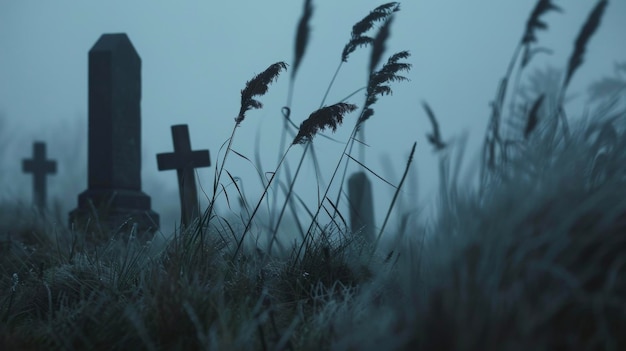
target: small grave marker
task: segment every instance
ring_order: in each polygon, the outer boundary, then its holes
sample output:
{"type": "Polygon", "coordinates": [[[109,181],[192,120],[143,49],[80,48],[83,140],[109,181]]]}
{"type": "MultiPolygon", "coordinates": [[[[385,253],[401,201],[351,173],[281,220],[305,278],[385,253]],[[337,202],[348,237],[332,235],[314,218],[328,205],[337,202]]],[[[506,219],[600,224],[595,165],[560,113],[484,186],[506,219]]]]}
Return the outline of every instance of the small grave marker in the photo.
{"type": "Polygon", "coordinates": [[[174,149],[174,153],[163,153],[157,154],[157,163],[159,171],[176,169],[178,178],[181,208],[182,223],[186,228],[199,214],[199,209],[195,179],[194,169],[201,167],[210,167],[210,155],[208,150],[204,150],[192,151],[189,136],[188,126],[184,124],[182,125],[175,125],[171,126],[174,149]]]}
{"type": "Polygon", "coordinates": [[[349,177],[348,185],[350,212],[350,220],[352,232],[361,231],[361,236],[370,242],[373,242],[374,236],[374,217],[373,200],[371,183],[364,172],[358,172],[349,177]]]}
{"type": "Polygon", "coordinates": [[[148,239],[159,226],[159,215],[151,210],[151,198],[141,191],[141,113],[140,109],[141,91],[141,60],[127,35],[123,34],[103,34],[89,52],[88,82],[89,81],[88,103],[89,124],[88,129],[88,188],[78,196],[78,207],[70,213],[70,223],[92,223],[97,220],[108,224],[110,230],[129,229],[133,224],[137,224],[137,233],[144,239],[148,239]],[[97,212],[98,217],[93,217],[95,208],[97,212]]]}
{"type": "Polygon", "coordinates": [[[46,144],[43,142],[33,142],[33,159],[22,159],[22,169],[24,173],[33,173],[33,196],[35,205],[42,213],[46,207],[47,190],[46,185],[46,175],[51,174],[55,174],[57,171],[57,166],[56,161],[46,159],[46,144]]]}

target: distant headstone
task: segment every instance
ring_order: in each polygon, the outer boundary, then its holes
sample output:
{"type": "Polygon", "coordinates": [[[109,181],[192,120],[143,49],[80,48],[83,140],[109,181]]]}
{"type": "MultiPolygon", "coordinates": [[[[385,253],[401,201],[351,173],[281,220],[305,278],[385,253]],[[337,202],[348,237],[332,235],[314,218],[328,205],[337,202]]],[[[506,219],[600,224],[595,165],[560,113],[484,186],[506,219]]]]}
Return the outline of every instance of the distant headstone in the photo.
{"type": "Polygon", "coordinates": [[[373,199],[371,183],[364,172],[357,172],[351,176],[348,182],[348,189],[350,212],[351,231],[355,232],[359,232],[362,237],[373,243],[375,226],[374,219],[373,199]]]}
{"type": "Polygon", "coordinates": [[[159,171],[176,169],[178,178],[181,208],[182,223],[186,227],[196,218],[199,216],[199,209],[195,179],[194,168],[207,167],[211,166],[209,150],[204,150],[192,151],[190,141],[188,127],[187,125],[174,125],[171,127],[174,147],[174,153],[163,153],[157,154],[157,163],[159,171]]]}
{"type": "MultiPolygon", "coordinates": [[[[159,226],[159,215],[151,210],[151,198],[141,191],[141,116],[140,111],[141,89],[141,59],[126,34],[103,34],[89,52],[89,64],[88,75],[89,85],[88,100],[88,188],[78,196],[78,207],[70,213],[70,224],[107,223],[110,230],[128,229],[136,223],[139,236],[147,240],[159,226]]],[[[78,228],[89,229],[79,225],[78,228]]]]}
{"type": "Polygon", "coordinates": [[[46,206],[47,191],[46,184],[46,174],[55,174],[57,170],[57,166],[56,161],[46,160],[46,144],[43,142],[33,142],[33,159],[22,159],[22,169],[24,173],[33,173],[33,191],[34,205],[41,211],[45,210],[46,206]]]}

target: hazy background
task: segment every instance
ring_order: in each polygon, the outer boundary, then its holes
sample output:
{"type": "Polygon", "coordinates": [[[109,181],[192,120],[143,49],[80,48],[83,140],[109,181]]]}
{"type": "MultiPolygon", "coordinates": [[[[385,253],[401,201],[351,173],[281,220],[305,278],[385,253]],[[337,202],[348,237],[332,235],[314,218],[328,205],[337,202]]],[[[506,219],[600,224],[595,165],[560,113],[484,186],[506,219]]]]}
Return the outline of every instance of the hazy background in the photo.
{"type": "MultiPolygon", "coordinates": [[[[155,153],[173,151],[170,125],[188,123],[193,149],[210,149],[213,167],[199,169],[199,182],[210,196],[218,150],[231,133],[240,104],[240,91],[248,80],[278,60],[292,64],[295,31],[304,3],[298,0],[162,1],[80,1],[0,0],[0,193],[3,199],[31,202],[32,176],[21,173],[21,159],[32,156],[32,141],[41,140],[48,144],[48,156],[58,161],[58,175],[48,176],[49,202],[57,198],[67,212],[76,206],[78,193],[86,189],[87,79],[87,52],[103,33],[126,32],[142,59],[142,175],[144,191],[153,198],[153,209],[162,216],[162,230],[169,233],[180,211],[175,171],[157,172],[155,153]]],[[[412,81],[392,84],[393,96],[383,96],[375,106],[376,113],[366,124],[366,165],[397,185],[413,141],[419,143],[411,178],[420,185],[405,187],[401,211],[405,211],[433,204],[438,178],[438,158],[424,136],[432,129],[419,103],[426,99],[437,114],[444,139],[458,138],[465,130],[470,134],[465,163],[474,162],[483,139],[492,100],[536,0],[414,0],[401,2],[401,11],[396,14],[384,59],[397,51],[410,50],[413,68],[407,75],[412,81]]],[[[314,2],[311,39],[297,77],[291,117],[298,124],[319,106],[354,24],[383,1],[363,0],[318,0],[314,2]]],[[[569,93],[577,98],[566,106],[571,119],[579,116],[585,103],[587,88],[592,81],[614,74],[614,63],[626,61],[626,0],[613,0],[588,48],[585,62],[574,77],[569,93]]],[[[282,125],[281,108],[286,102],[290,72],[285,72],[261,100],[266,108],[249,112],[234,138],[233,149],[251,158],[259,151],[265,172],[273,171],[282,151],[278,150],[282,125]],[[254,144],[258,135],[260,146],[254,144]]],[[[538,55],[529,69],[565,68],[575,39],[595,1],[556,1],[565,13],[550,12],[544,19],[550,30],[538,32],[540,45],[554,50],[553,56],[538,55]]],[[[370,50],[357,50],[344,65],[326,103],[333,104],[366,84],[370,50]]],[[[233,175],[241,177],[248,200],[254,206],[262,189],[253,165],[231,153],[226,166],[233,175]]],[[[324,174],[319,186],[323,192],[344,146],[319,137],[313,139],[324,174]]],[[[295,189],[313,209],[316,205],[316,183],[310,161],[295,189]]],[[[375,188],[376,215],[379,226],[393,195],[393,188],[372,177],[375,188]]],[[[346,142],[358,114],[352,113],[333,138],[346,142]]],[[[299,160],[303,147],[291,149],[292,171],[299,160]]],[[[356,95],[348,101],[363,106],[364,94],[356,95]]],[[[229,215],[225,201],[220,201],[220,214],[229,215]]],[[[229,187],[232,202],[236,189],[229,187]]]]}

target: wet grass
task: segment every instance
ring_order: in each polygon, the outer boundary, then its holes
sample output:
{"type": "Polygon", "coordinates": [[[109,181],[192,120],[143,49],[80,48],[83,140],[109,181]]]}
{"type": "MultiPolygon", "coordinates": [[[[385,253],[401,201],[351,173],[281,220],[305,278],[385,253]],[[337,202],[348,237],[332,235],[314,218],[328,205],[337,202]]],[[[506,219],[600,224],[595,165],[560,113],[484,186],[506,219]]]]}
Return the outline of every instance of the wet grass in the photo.
{"type": "MultiPolygon", "coordinates": [[[[7,350],[74,349],[219,350],[561,350],[626,348],[626,191],[626,113],[623,90],[596,85],[596,90],[604,88],[592,113],[574,121],[565,116],[563,96],[577,68],[583,63],[587,44],[599,26],[607,1],[597,1],[581,30],[563,75],[544,75],[559,81],[555,84],[544,84],[525,99],[510,82],[513,74],[524,76],[541,35],[537,32],[548,28],[541,15],[558,9],[551,1],[539,0],[527,21],[527,26],[492,103],[492,113],[483,148],[478,187],[458,179],[464,145],[446,142],[433,110],[424,102],[425,115],[434,127],[427,137],[440,159],[439,216],[430,224],[404,222],[395,240],[383,248],[377,238],[366,239],[346,226],[339,194],[331,201],[331,184],[337,181],[341,190],[346,174],[345,163],[359,160],[351,153],[359,131],[374,114],[376,100],[390,94],[392,85],[407,80],[401,74],[411,68],[406,50],[382,58],[393,17],[400,11],[399,3],[382,4],[356,23],[341,54],[337,73],[354,50],[372,50],[368,86],[364,89],[366,105],[359,107],[346,100],[327,105],[325,99],[298,127],[290,117],[291,89],[284,110],[284,140],[292,139],[284,154],[302,151],[302,161],[324,162],[314,151],[314,138],[344,126],[353,117],[354,128],[319,204],[304,204],[292,190],[301,168],[285,178],[285,202],[272,208],[276,223],[258,234],[255,215],[284,163],[283,155],[259,199],[242,201],[244,211],[240,223],[220,216],[214,206],[217,198],[228,197],[227,186],[243,199],[245,194],[227,168],[238,124],[245,122],[245,114],[262,107],[262,96],[271,93],[271,84],[290,68],[292,88],[307,48],[309,22],[315,17],[312,1],[304,1],[303,14],[297,28],[294,64],[276,63],[244,85],[240,110],[216,173],[211,201],[201,218],[165,241],[140,242],[116,231],[105,237],[58,227],[65,217],[55,212],[43,216],[22,205],[4,204],[0,211],[3,237],[0,259],[0,348],[7,350]],[[297,204],[310,221],[298,227],[299,241],[282,243],[277,235],[286,207],[297,204]],[[504,117],[519,127],[505,140],[501,131],[504,117]],[[326,213],[333,220],[320,224],[319,213],[326,213]],[[504,107],[512,98],[515,103],[510,116],[504,107]],[[254,237],[266,237],[269,245],[259,245],[254,237]],[[285,250],[272,250],[273,243],[285,250]]],[[[410,157],[403,177],[396,189],[385,224],[396,202],[409,171],[410,157]]]]}

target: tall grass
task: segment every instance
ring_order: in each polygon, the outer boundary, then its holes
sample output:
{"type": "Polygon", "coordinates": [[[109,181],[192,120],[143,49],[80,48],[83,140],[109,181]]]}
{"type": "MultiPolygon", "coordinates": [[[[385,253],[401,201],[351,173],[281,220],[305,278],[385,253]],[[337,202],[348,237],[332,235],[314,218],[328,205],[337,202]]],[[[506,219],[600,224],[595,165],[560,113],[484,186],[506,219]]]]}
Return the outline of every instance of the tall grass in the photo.
{"type": "MultiPolygon", "coordinates": [[[[411,68],[406,50],[392,54],[379,69],[394,13],[399,11],[399,3],[382,4],[356,23],[341,56],[340,68],[355,49],[371,46],[372,54],[365,100],[319,204],[306,204],[292,191],[307,151],[324,131],[339,128],[358,107],[344,100],[327,105],[323,103],[297,126],[288,111],[285,135],[292,137],[253,208],[248,207],[241,184],[228,171],[227,158],[233,151],[234,133],[250,111],[263,107],[257,98],[270,92],[270,86],[288,66],[279,61],[247,82],[241,92],[241,105],[220,163],[216,167],[211,202],[196,225],[181,229],[168,241],[141,242],[113,236],[107,241],[92,242],[89,235],[57,226],[65,221],[59,213],[42,216],[19,204],[3,204],[0,210],[2,233],[0,271],[0,350],[80,349],[211,350],[531,350],[626,349],[626,308],[626,154],[626,112],[621,81],[613,91],[602,85],[605,97],[592,113],[577,121],[568,121],[563,111],[564,92],[583,59],[587,44],[599,26],[607,1],[598,1],[578,36],[564,76],[557,75],[556,90],[536,91],[526,98],[516,84],[508,94],[509,80],[516,66],[519,79],[530,63],[539,30],[548,28],[540,17],[548,11],[559,9],[549,1],[540,0],[528,19],[525,31],[496,94],[479,167],[482,175],[478,189],[458,181],[464,146],[446,142],[433,110],[425,101],[422,108],[434,128],[426,137],[440,157],[439,217],[430,225],[419,223],[400,231],[395,240],[381,251],[380,241],[410,169],[411,161],[420,144],[414,143],[402,177],[375,241],[368,242],[346,229],[339,200],[331,201],[328,195],[336,175],[346,176],[345,162],[353,161],[369,171],[351,150],[359,130],[372,115],[377,98],[392,93],[390,84],[407,79],[399,74],[411,68]],[[269,239],[269,246],[258,245],[250,238],[260,204],[265,201],[279,172],[287,165],[286,155],[302,145],[302,159],[292,178],[287,177],[285,203],[272,207],[278,215],[277,223],[259,234],[269,239]],[[271,248],[288,202],[308,214],[309,226],[285,256],[274,253],[271,248]],[[230,202],[229,186],[233,185],[247,212],[240,225],[218,215],[214,202],[222,195],[230,202]],[[518,124],[520,140],[501,138],[500,127],[508,100],[528,106],[518,124]],[[450,172],[450,156],[457,150],[456,168],[450,172]],[[317,220],[323,210],[331,222],[323,224],[317,220]],[[365,33],[379,26],[374,38],[365,33]]],[[[290,104],[297,69],[302,64],[313,13],[312,1],[304,0],[303,16],[298,25],[287,110],[290,104]]]]}

